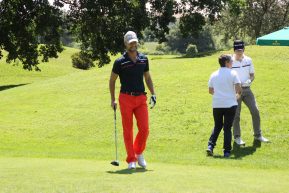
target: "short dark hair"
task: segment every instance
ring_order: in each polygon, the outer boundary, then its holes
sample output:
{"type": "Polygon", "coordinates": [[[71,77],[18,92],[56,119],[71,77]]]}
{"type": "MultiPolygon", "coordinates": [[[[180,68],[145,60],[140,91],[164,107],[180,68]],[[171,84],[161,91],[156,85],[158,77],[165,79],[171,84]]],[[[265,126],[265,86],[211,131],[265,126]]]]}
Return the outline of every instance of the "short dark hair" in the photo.
{"type": "Polygon", "coordinates": [[[226,67],[226,62],[228,62],[232,60],[231,56],[230,55],[222,54],[219,58],[219,63],[221,67],[226,67]]]}
{"type": "Polygon", "coordinates": [[[239,50],[244,50],[245,49],[245,45],[244,41],[240,40],[235,40],[234,43],[233,48],[234,46],[234,51],[239,50]]]}

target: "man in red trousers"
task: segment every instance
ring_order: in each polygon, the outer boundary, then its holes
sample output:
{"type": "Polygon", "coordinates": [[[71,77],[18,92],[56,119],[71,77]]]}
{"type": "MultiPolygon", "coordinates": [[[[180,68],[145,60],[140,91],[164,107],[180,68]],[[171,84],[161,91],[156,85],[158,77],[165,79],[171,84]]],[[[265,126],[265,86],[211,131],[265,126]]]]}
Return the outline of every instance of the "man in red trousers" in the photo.
{"type": "Polygon", "coordinates": [[[111,105],[113,109],[117,109],[117,103],[115,97],[115,83],[117,78],[120,77],[121,88],[119,98],[120,109],[122,118],[123,131],[123,135],[127,153],[127,161],[129,169],[136,169],[136,161],[138,161],[139,166],[146,168],[146,162],[143,155],[146,146],[146,142],[149,134],[149,126],[147,100],[144,83],[144,78],[146,83],[146,84],[152,95],[150,99],[151,109],[156,105],[156,97],[151,76],[149,72],[149,63],[147,57],[137,51],[138,41],[137,34],[129,30],[124,37],[124,43],[127,51],[119,58],[114,63],[110,78],[109,85],[111,96],[111,105]],[[133,138],[133,114],[137,120],[138,133],[135,140],[133,138]]]}

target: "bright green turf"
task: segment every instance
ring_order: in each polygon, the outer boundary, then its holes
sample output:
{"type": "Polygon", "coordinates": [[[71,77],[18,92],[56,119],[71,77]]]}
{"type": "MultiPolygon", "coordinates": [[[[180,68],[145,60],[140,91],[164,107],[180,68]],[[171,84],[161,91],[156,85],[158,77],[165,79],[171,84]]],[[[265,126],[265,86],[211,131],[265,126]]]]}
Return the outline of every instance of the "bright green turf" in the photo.
{"type": "Polygon", "coordinates": [[[4,159],[0,159],[0,166],[1,170],[0,177],[0,182],[1,192],[27,192],[31,193],[48,192],[54,193],[57,192],[86,192],[90,193],[95,192],[104,192],[108,193],[113,192],[151,193],[166,192],[188,192],[201,193],[208,192],[213,193],[236,192],[258,192],[267,193],[288,191],[288,181],[289,179],[287,171],[275,170],[243,169],[228,167],[222,167],[187,165],[156,163],[151,163],[150,167],[146,170],[138,168],[137,170],[133,171],[121,168],[118,172],[105,161],[87,160],[55,159],[12,158],[4,159]],[[3,164],[7,167],[2,169],[3,164]]]}
{"type": "MultiPolygon", "coordinates": [[[[87,71],[72,69],[70,55],[77,50],[67,48],[59,58],[41,66],[42,72],[25,72],[20,67],[8,66],[2,58],[0,62],[0,121],[0,192],[46,192],[128,192],[127,188],[144,181],[145,188],[139,185],[132,191],[140,192],[237,192],[241,188],[242,192],[288,192],[289,142],[289,91],[288,87],[289,77],[289,47],[261,47],[253,46],[246,49],[248,55],[253,58],[256,71],[256,79],[252,88],[256,96],[261,113],[263,134],[273,142],[271,144],[253,145],[251,119],[247,108],[243,107],[241,120],[243,138],[248,143],[245,148],[235,149],[231,159],[207,158],[204,152],[213,125],[211,105],[211,98],[207,92],[207,82],[211,73],[218,68],[217,57],[220,53],[208,57],[192,59],[172,56],[150,56],[150,66],[157,93],[157,107],[150,111],[150,134],[146,154],[150,171],[133,175],[115,175],[105,172],[126,168],[123,139],[119,136],[121,168],[114,168],[108,164],[114,158],[113,131],[113,113],[110,107],[110,100],[108,88],[108,80],[112,65],[87,71]],[[4,90],[4,86],[25,84],[24,85],[4,90]],[[12,157],[24,157],[18,159],[12,157]]],[[[216,148],[216,154],[222,155],[222,135],[216,148]]],[[[118,114],[118,128],[121,135],[120,114],[118,114]]]]}
{"type": "MultiPolygon", "coordinates": [[[[0,86],[5,85],[30,84],[29,83],[35,82],[39,80],[44,80],[48,78],[52,78],[54,77],[61,76],[74,72],[79,71],[76,69],[71,67],[71,55],[74,53],[79,51],[77,49],[69,48],[65,48],[64,52],[61,54],[59,58],[55,59],[50,59],[48,65],[47,63],[41,64],[40,65],[42,72],[31,71],[27,71],[23,70],[21,65],[17,60],[15,63],[7,64],[5,62],[5,57],[0,60],[0,86]]],[[[6,56],[5,52],[3,56],[6,56]]]]}

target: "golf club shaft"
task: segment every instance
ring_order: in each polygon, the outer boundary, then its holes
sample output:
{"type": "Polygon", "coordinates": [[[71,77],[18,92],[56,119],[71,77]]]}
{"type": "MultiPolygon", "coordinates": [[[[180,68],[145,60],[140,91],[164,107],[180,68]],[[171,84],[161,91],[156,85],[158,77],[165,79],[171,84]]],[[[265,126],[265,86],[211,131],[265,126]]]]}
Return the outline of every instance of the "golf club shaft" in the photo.
{"type": "Polygon", "coordinates": [[[116,107],[114,107],[114,120],[115,134],[115,144],[116,156],[116,160],[118,160],[118,156],[117,143],[117,134],[116,119],[116,107]]]}

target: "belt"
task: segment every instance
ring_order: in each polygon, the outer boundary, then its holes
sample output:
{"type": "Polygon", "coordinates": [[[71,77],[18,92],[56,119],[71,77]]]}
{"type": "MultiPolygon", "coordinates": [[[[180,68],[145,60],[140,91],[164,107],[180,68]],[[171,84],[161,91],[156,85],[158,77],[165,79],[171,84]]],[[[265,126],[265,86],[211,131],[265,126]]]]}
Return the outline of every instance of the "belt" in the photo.
{"type": "Polygon", "coordinates": [[[133,96],[138,96],[145,95],[148,93],[144,92],[131,92],[121,91],[122,94],[125,94],[133,96]]]}

